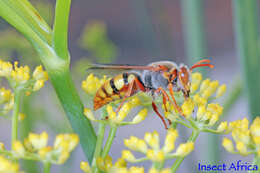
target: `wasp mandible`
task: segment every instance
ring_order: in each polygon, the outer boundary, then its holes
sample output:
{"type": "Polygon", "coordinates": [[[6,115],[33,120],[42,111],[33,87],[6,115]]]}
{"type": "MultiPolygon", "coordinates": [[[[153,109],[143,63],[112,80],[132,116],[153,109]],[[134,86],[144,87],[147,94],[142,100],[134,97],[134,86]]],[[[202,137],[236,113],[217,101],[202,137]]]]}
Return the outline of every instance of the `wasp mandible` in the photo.
{"type": "Polygon", "coordinates": [[[166,108],[166,101],[169,101],[177,110],[182,116],[183,114],[181,109],[178,105],[174,97],[174,93],[181,91],[185,99],[189,98],[191,81],[191,73],[194,68],[205,66],[212,68],[215,67],[210,63],[210,59],[204,59],[199,61],[189,68],[185,64],[176,65],[176,63],[169,61],[160,61],[151,63],[146,66],[132,65],[114,65],[96,64],[88,69],[105,70],[127,70],[129,71],[117,75],[112,78],[104,83],[97,91],[93,101],[94,103],[94,111],[109,103],[118,99],[122,99],[122,101],[115,112],[118,112],[127,98],[141,91],[142,92],[151,93],[152,97],[153,95],[152,107],[155,112],[161,119],[166,129],[167,129],[167,125],[164,118],[159,112],[157,107],[154,101],[154,95],[158,94],[162,95],[164,108],[166,108]],[[165,91],[168,90],[170,95],[165,91]]]}

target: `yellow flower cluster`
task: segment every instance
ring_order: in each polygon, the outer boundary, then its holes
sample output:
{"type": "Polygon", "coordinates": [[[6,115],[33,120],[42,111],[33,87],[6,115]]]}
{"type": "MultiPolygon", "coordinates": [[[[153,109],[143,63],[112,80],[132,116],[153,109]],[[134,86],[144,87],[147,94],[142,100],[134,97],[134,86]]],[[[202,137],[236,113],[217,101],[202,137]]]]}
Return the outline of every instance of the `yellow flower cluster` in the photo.
{"type": "MultiPolygon", "coordinates": [[[[105,156],[107,157],[103,159],[102,158],[98,158],[97,163],[98,169],[104,172],[115,173],[144,173],[144,169],[143,167],[139,167],[133,166],[129,168],[127,168],[127,164],[125,160],[121,158],[118,159],[113,165],[112,160],[113,159],[109,156],[105,156]]],[[[93,173],[93,171],[88,162],[81,162],[80,165],[81,170],[85,172],[86,173],[93,173]]],[[[152,167],[151,169],[150,167],[149,173],[169,173],[171,172],[170,169],[166,168],[161,170],[160,171],[152,167]]]]}
{"type": "MultiPolygon", "coordinates": [[[[146,118],[148,111],[146,108],[144,108],[140,111],[137,114],[133,119],[131,122],[123,122],[123,121],[127,115],[128,115],[131,110],[140,105],[140,101],[138,97],[136,96],[132,97],[131,97],[129,101],[124,104],[123,105],[120,110],[116,113],[111,105],[108,105],[106,106],[107,116],[108,114],[107,118],[106,116],[107,120],[105,120],[111,124],[121,125],[134,124],[140,123],[142,121],[146,118]]],[[[90,109],[86,108],[84,110],[84,115],[89,119],[93,121],[98,121],[93,114],[93,113],[90,109]]]]}
{"type": "Polygon", "coordinates": [[[46,71],[44,71],[41,65],[35,68],[31,79],[30,74],[30,68],[27,66],[18,66],[18,62],[14,62],[14,65],[13,65],[9,62],[7,62],[0,60],[0,76],[2,77],[6,77],[10,83],[10,85],[14,88],[12,89],[19,88],[25,90],[29,92],[38,90],[44,86],[44,82],[48,80],[48,75],[46,71]]]}
{"type": "Polygon", "coordinates": [[[75,134],[61,134],[57,135],[54,144],[54,146],[48,146],[48,135],[46,132],[42,132],[44,133],[38,134],[30,133],[28,137],[24,140],[24,143],[17,141],[14,142],[12,148],[12,153],[15,158],[20,158],[36,160],[40,160],[56,164],[62,164],[69,158],[70,154],[75,148],[79,142],[79,137],[75,134]]]}
{"type": "Polygon", "coordinates": [[[2,114],[6,114],[8,112],[13,108],[14,100],[14,95],[11,91],[11,90],[3,88],[1,88],[0,91],[0,103],[2,107],[1,110],[2,108],[2,114]]]}
{"type": "MultiPolygon", "coordinates": [[[[220,117],[223,111],[223,107],[216,103],[211,103],[214,99],[218,98],[223,95],[226,90],[226,85],[219,86],[219,81],[211,81],[208,79],[202,81],[202,75],[199,73],[193,73],[192,76],[191,90],[191,94],[190,98],[186,99],[181,106],[184,115],[186,119],[188,119],[199,127],[210,127],[216,124],[220,117]]],[[[177,110],[171,105],[167,103],[167,109],[162,108],[165,110],[165,117],[173,121],[180,120],[182,123],[182,117],[180,117],[177,110]]],[[[223,122],[219,128],[218,128],[217,132],[222,133],[220,132],[225,132],[227,126],[223,122]]]]}
{"type": "Polygon", "coordinates": [[[122,158],[130,162],[138,162],[138,160],[141,160],[145,158],[138,159],[137,160],[133,154],[132,154],[131,150],[143,153],[144,154],[146,155],[145,159],[146,158],[154,162],[162,162],[168,158],[183,157],[187,155],[191,152],[192,152],[194,148],[194,144],[193,142],[189,142],[185,143],[179,145],[175,152],[171,152],[175,149],[175,142],[178,136],[178,133],[176,129],[170,129],[167,132],[167,134],[165,138],[164,145],[161,149],[160,146],[159,135],[156,131],[152,133],[146,133],[143,140],[136,137],[132,136],[128,139],[125,139],[124,142],[125,146],[130,149],[130,150],[122,150],[122,158]]]}
{"type": "Polygon", "coordinates": [[[260,154],[260,117],[256,117],[250,127],[249,126],[249,121],[245,118],[242,120],[237,120],[233,122],[230,123],[228,128],[229,128],[232,134],[232,136],[236,144],[236,147],[234,147],[233,143],[230,139],[226,138],[223,139],[222,144],[227,151],[236,154],[240,154],[242,155],[257,154],[259,158],[260,154]]]}
{"type": "Polygon", "coordinates": [[[107,79],[108,80],[106,76],[102,76],[104,77],[101,79],[100,79],[96,77],[92,74],[90,74],[90,76],[89,74],[83,82],[82,80],[82,87],[83,89],[87,94],[94,95],[97,91],[104,83],[107,79]]]}
{"type": "Polygon", "coordinates": [[[21,172],[19,170],[19,165],[16,163],[14,163],[5,158],[6,157],[0,156],[0,173],[17,173],[21,172]]]}

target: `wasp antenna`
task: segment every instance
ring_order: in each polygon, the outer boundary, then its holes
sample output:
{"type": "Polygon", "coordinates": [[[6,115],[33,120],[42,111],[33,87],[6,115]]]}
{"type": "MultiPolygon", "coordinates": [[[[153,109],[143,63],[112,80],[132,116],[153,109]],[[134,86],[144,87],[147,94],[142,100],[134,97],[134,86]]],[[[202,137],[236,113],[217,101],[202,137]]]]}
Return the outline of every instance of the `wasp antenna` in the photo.
{"type": "Polygon", "coordinates": [[[203,63],[208,63],[212,62],[208,59],[204,59],[202,60],[201,60],[195,63],[193,66],[196,65],[203,63]]]}
{"type": "Polygon", "coordinates": [[[207,63],[209,64],[197,64],[193,65],[190,69],[191,71],[195,68],[201,67],[204,66],[212,68],[214,68],[214,65],[207,63]]]}

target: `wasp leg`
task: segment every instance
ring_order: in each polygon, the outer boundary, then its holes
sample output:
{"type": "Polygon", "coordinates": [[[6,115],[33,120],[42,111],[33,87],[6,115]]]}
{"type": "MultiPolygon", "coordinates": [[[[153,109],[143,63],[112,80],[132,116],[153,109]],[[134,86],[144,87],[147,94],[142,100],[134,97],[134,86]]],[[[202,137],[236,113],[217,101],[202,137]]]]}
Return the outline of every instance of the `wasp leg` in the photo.
{"type": "Polygon", "coordinates": [[[163,104],[166,112],[168,112],[168,110],[166,104],[166,99],[165,95],[161,95],[163,96],[163,104]]]}
{"type": "Polygon", "coordinates": [[[163,123],[165,127],[165,129],[168,129],[167,125],[164,118],[163,117],[158,111],[158,109],[155,103],[154,102],[153,100],[152,105],[153,109],[158,116],[159,116],[163,123]]]}
{"type": "Polygon", "coordinates": [[[173,98],[174,104],[179,113],[183,116],[185,116],[182,111],[180,107],[178,106],[176,101],[174,97],[174,92],[171,84],[169,84],[169,88],[168,86],[170,93],[172,100],[173,98]]]}
{"type": "Polygon", "coordinates": [[[126,93],[122,101],[116,110],[116,113],[120,112],[119,111],[122,107],[126,99],[126,98],[130,96],[133,89],[133,87],[135,83],[135,81],[134,81],[130,83],[126,93]]]}
{"type": "Polygon", "coordinates": [[[125,96],[124,97],[122,101],[118,107],[116,111],[116,113],[120,110],[124,103],[127,97],[131,96],[134,86],[135,84],[137,88],[138,89],[144,92],[146,91],[146,90],[144,86],[138,79],[137,77],[133,82],[130,83],[125,96]]]}
{"type": "MultiPolygon", "coordinates": [[[[171,94],[173,101],[169,98],[169,96],[163,88],[159,87],[158,90],[157,88],[155,92],[160,92],[164,95],[167,100],[171,102],[172,106],[173,104],[174,106],[180,114],[184,116],[184,114],[182,112],[181,108],[178,106],[176,101],[174,97],[173,98],[173,94],[172,96],[171,94]]],[[[169,88],[171,88],[170,86],[169,88]]]]}

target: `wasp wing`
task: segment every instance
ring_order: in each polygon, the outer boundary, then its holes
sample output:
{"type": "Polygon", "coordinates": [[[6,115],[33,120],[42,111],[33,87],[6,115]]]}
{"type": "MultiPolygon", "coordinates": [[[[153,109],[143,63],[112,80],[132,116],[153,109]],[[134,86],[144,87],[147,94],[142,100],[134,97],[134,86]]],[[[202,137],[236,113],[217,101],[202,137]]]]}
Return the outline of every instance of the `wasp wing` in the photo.
{"type": "Polygon", "coordinates": [[[130,71],[135,71],[150,70],[154,70],[155,67],[153,66],[136,65],[122,64],[89,64],[89,65],[86,70],[88,74],[92,73],[97,76],[101,76],[105,75],[110,76],[114,76],[120,73],[122,73],[130,71]]]}

